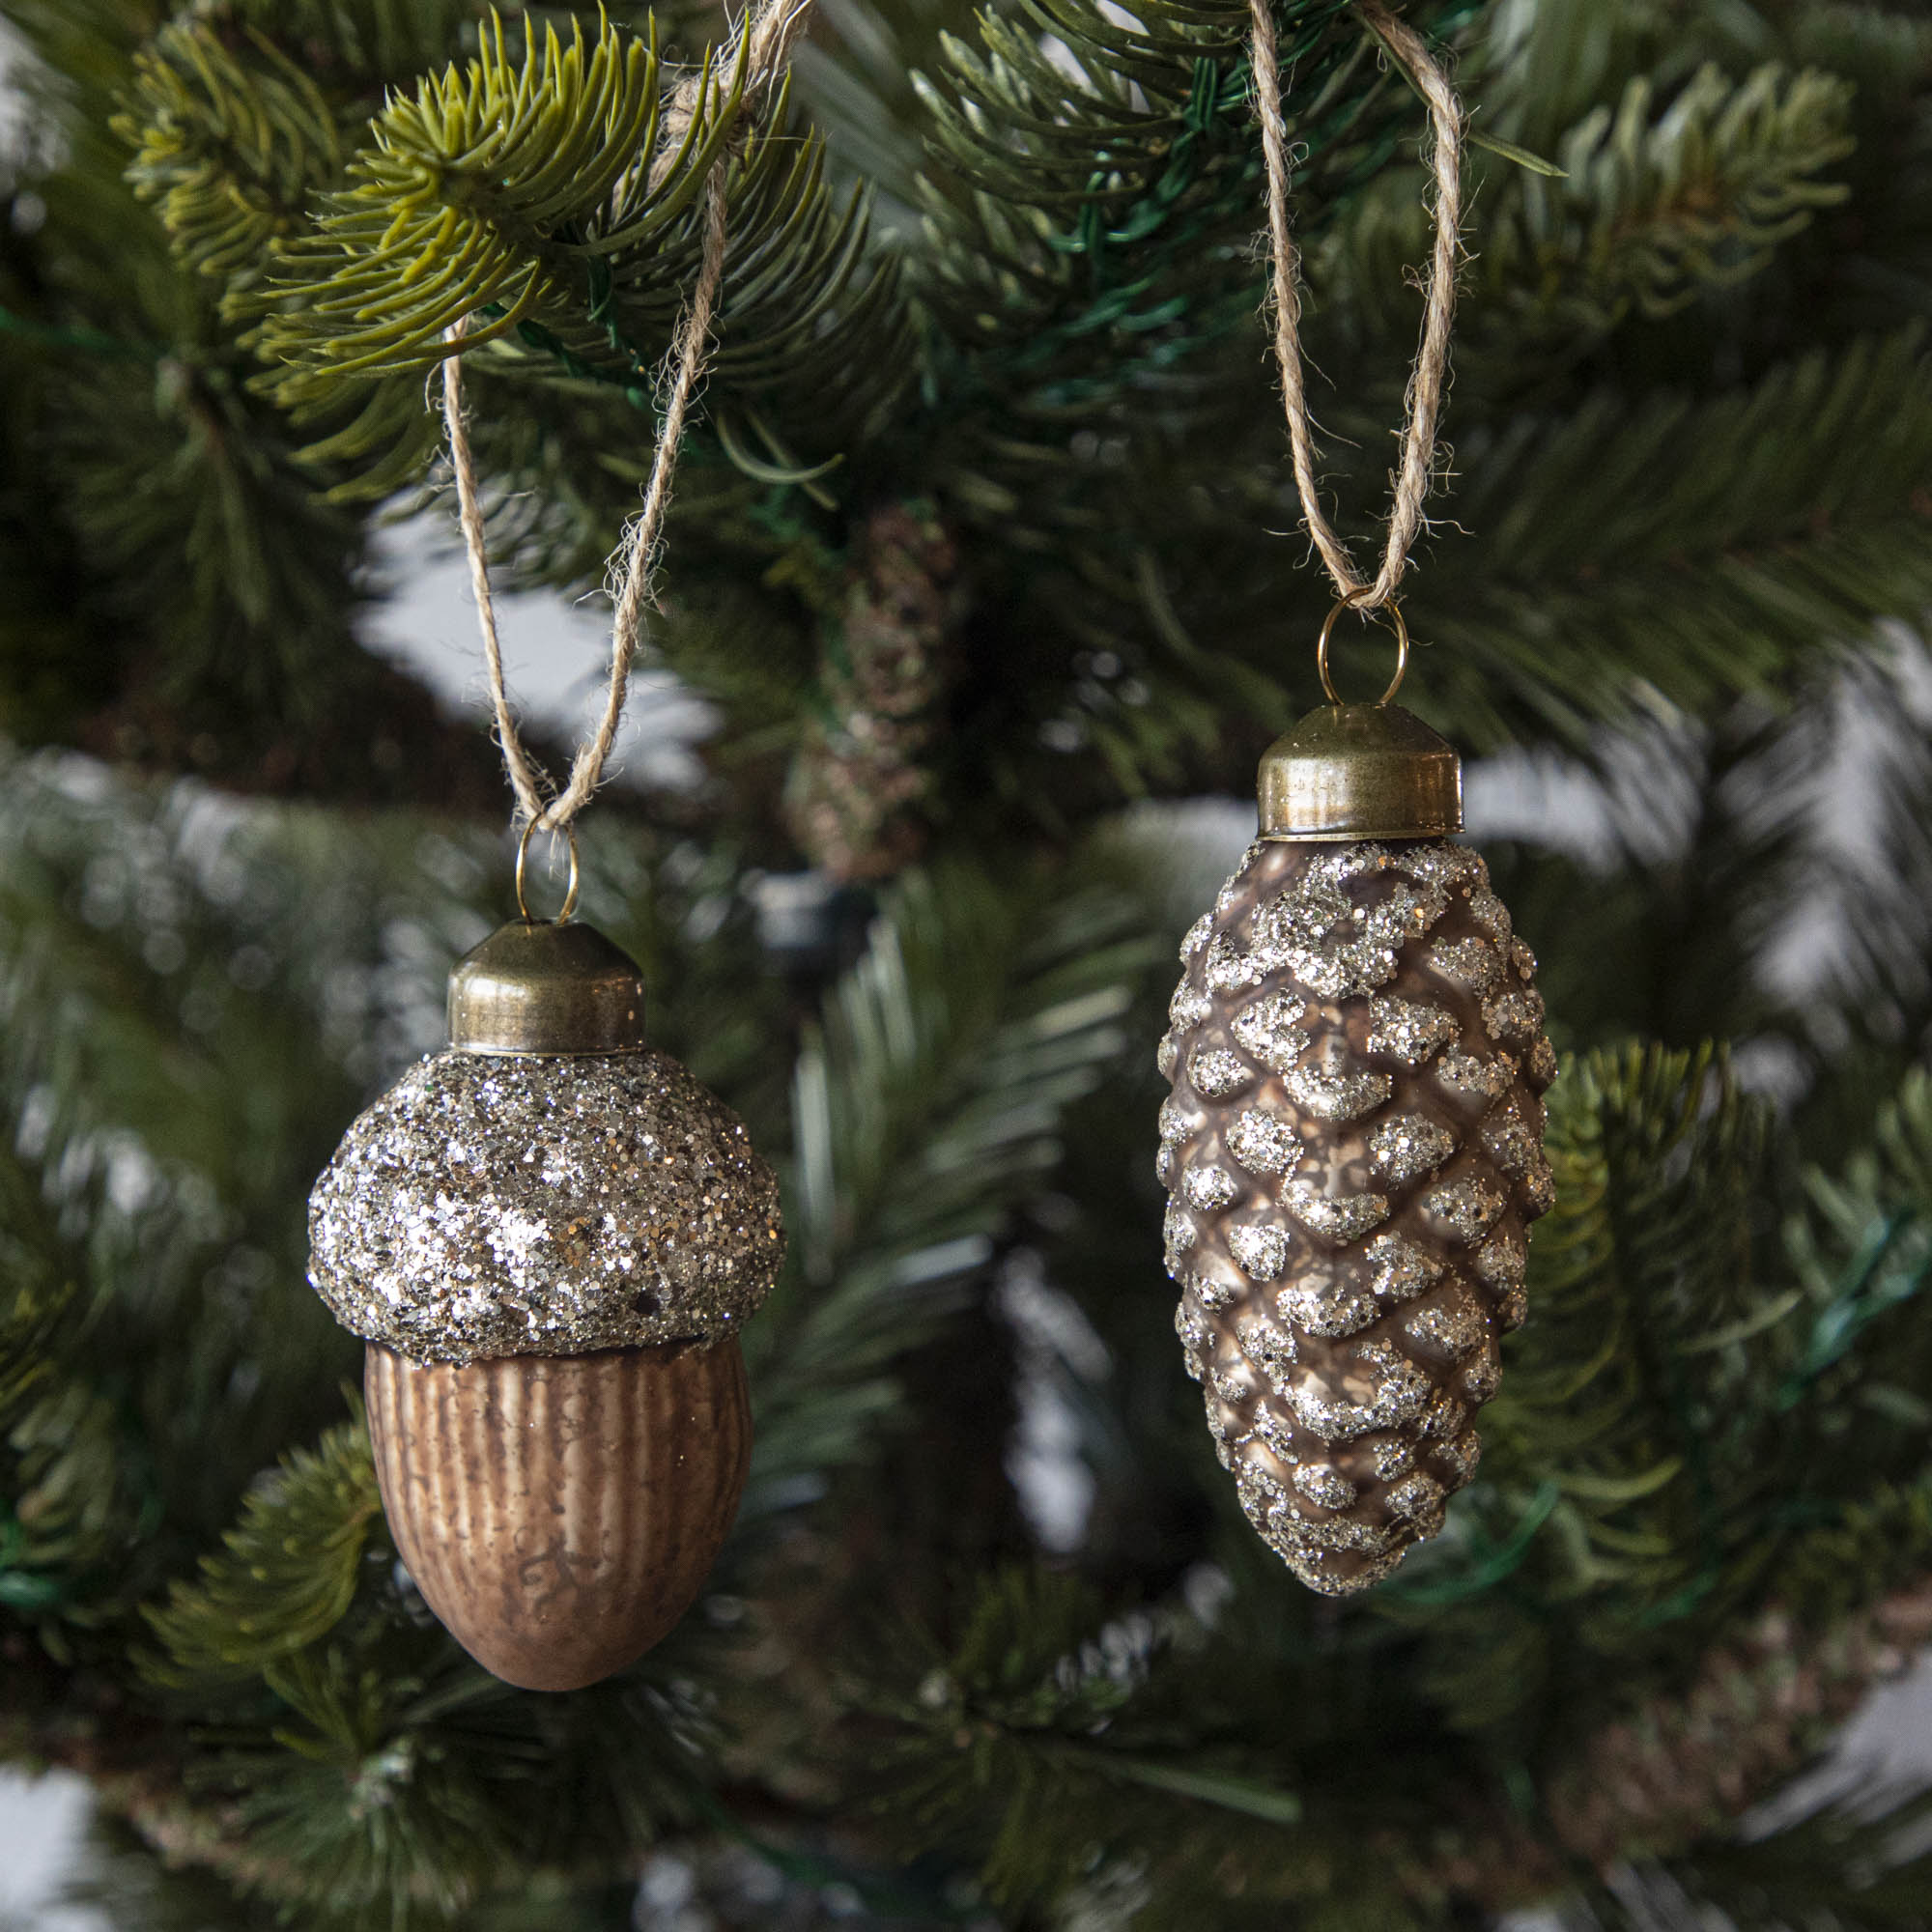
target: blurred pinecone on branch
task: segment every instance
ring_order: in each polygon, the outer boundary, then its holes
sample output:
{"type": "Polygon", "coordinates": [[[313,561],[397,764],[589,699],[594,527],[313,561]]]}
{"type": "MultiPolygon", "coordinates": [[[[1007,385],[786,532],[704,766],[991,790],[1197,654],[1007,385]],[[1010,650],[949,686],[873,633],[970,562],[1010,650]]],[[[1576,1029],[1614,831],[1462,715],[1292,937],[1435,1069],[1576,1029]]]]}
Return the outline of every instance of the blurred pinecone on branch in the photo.
{"type": "Polygon", "coordinates": [[[876,512],[865,522],[838,614],[822,626],[824,643],[816,696],[793,758],[786,798],[786,820],[804,853],[840,883],[890,877],[916,859],[925,839],[917,808],[932,789],[932,777],[920,761],[941,736],[963,601],[952,583],[959,563],[956,549],[931,511],[904,505],[876,512]]]}
{"type": "MultiPolygon", "coordinates": [[[[1922,1645],[1932,1556],[1932,669],[1917,632],[1932,595],[1932,25],[1904,0],[1416,0],[1400,11],[1452,62],[1476,132],[1444,492],[1404,602],[1419,648],[1404,699],[1471,756],[1473,826],[1548,1001],[1552,1190],[1475,1475],[1396,1576],[1343,1603],[1304,1592],[1251,1530],[1173,1348],[1151,1064],[1180,933],[1246,844],[1256,755],[1317,697],[1312,642],[1327,595],[1304,555],[1261,322],[1262,166],[1242,5],[1208,0],[827,0],[786,89],[724,90],[675,166],[636,166],[675,75],[736,34],[711,7],[483,6],[475,0],[0,0],[8,65],[0,229],[0,1670],[10,1757],[90,1778],[101,1823],[84,1879],[115,1925],[355,1928],[838,1925],[1442,1932],[1535,1905],[1577,1925],[1922,1927],[1932,1885],[1923,1776],[1861,1804],[1766,1804],[1922,1645]],[[571,597],[597,585],[652,458],[654,372],[697,272],[705,168],[725,156],[729,238],[714,359],[681,467],[650,650],[713,718],[691,786],[614,793],[584,832],[584,911],[644,965],[654,1040],[725,1098],[782,1167],[788,1270],[745,1344],[758,1441],[740,1520],[698,1610],[611,1688],[555,1699],[510,1691],[457,1652],[394,1561],[350,1382],[356,1352],[304,1286],[303,1196],[349,1120],[440,1032],[443,974],[506,910],[505,802],[485,730],[364,646],[388,519],[449,507],[424,396],[458,316],[493,554],[506,582],[571,597]],[[842,883],[851,943],[766,949],[773,897],[842,883]]],[[[1377,500],[1414,341],[1427,229],[1422,109],[1345,0],[1276,0],[1325,488],[1342,506],[1377,500]]]]}

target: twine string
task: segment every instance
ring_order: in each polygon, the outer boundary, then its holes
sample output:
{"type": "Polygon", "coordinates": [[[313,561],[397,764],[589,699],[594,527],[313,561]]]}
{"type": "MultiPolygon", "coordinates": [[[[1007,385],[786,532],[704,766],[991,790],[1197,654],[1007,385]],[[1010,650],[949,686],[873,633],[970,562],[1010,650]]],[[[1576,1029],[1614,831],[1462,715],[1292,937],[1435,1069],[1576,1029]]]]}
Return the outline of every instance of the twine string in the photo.
{"type": "MultiPolygon", "coordinates": [[[[817,0],[766,0],[750,29],[746,48],[746,66],[752,85],[772,88],[788,69],[791,49],[810,22],[817,0]]],[[[651,188],[659,186],[688,136],[699,105],[699,75],[692,75],[676,88],[662,116],[656,151],[648,178],[651,188]]]]}
{"type": "MultiPolygon", "coordinates": [[[[453,349],[442,363],[444,416],[473,597],[478,615],[497,736],[521,815],[532,820],[540,818],[546,807],[547,778],[526,753],[508,699],[489,570],[477,474],[466,421],[459,350],[453,349]]],[[[446,339],[458,345],[469,327],[466,317],[451,325],[446,339]]]]}
{"type": "MultiPolygon", "coordinates": [[[[478,476],[466,420],[460,347],[443,360],[443,410],[464,537],[485,658],[495,726],[520,816],[541,830],[562,831],[595,795],[620,728],[633,667],[645,634],[652,582],[689,412],[704,373],[726,256],[728,147],[712,164],[706,185],[699,270],[690,300],[680,317],[661,380],[662,410],[658,439],[641,506],[626,527],[611,565],[613,617],[605,701],[594,731],[577,749],[564,788],[558,793],[525,748],[508,696],[490,579],[478,476]]],[[[792,45],[810,18],[814,0],[766,0],[750,31],[747,62],[753,83],[770,84],[784,69],[792,45]]],[[[653,166],[654,180],[680,149],[704,102],[705,73],[687,73],[665,111],[653,166]]],[[[469,326],[466,318],[449,327],[446,339],[458,346],[469,326]]]]}
{"type": "MultiPolygon", "coordinates": [[[[1267,176],[1276,348],[1297,490],[1309,531],[1342,598],[1367,611],[1386,602],[1404,576],[1433,478],[1436,430],[1446,384],[1460,247],[1463,109],[1421,37],[1376,0],[1356,0],[1359,13],[1410,74],[1429,105],[1435,135],[1435,238],[1421,337],[1406,398],[1406,423],[1382,563],[1374,580],[1362,579],[1321,507],[1299,333],[1298,257],[1289,220],[1290,166],[1275,27],[1269,0],[1251,0],[1253,60],[1267,176]]],[[[524,746],[508,697],[489,573],[478,478],[465,416],[460,351],[443,358],[443,406],[462,527],[477,609],[496,728],[520,815],[546,830],[568,826],[596,792],[620,727],[685,426],[707,358],[726,250],[726,154],[719,155],[707,182],[699,274],[667,359],[668,382],[657,444],[641,508],[626,528],[611,568],[615,598],[606,700],[594,733],[578,748],[565,787],[557,794],[524,746]]],[[[784,71],[793,44],[809,21],[815,0],[766,0],[750,31],[748,62],[754,83],[769,84],[784,71]]],[[[662,119],[654,178],[682,145],[702,104],[704,75],[686,75],[662,119]]],[[[453,347],[468,329],[464,319],[447,331],[453,347]]]]}
{"type": "Polygon", "coordinates": [[[1270,0],[1251,0],[1252,58],[1266,167],[1275,353],[1280,374],[1296,487],[1308,530],[1342,599],[1366,611],[1387,602],[1405,574],[1410,549],[1421,529],[1435,469],[1436,431],[1446,386],[1460,249],[1463,112],[1448,79],[1420,36],[1377,0],[1355,0],[1359,14],[1412,78],[1428,104],[1434,133],[1435,230],[1421,335],[1404,404],[1406,419],[1384,550],[1378,573],[1372,580],[1361,577],[1322,508],[1299,330],[1298,253],[1291,234],[1289,198],[1291,172],[1274,18],[1270,0]]]}

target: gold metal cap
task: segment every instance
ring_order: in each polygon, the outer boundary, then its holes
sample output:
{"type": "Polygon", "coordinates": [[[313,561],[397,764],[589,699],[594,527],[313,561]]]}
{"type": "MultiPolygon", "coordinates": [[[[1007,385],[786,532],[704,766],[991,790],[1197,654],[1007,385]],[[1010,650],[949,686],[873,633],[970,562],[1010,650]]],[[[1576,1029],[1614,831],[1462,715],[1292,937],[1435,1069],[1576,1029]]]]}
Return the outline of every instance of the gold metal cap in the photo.
{"type": "Polygon", "coordinates": [[[1259,776],[1260,833],[1264,838],[1321,840],[1444,837],[1463,827],[1461,760],[1453,746],[1406,709],[1383,702],[1326,706],[1308,715],[1264,753],[1259,776]]]}
{"type": "Polygon", "coordinates": [[[456,964],[447,989],[450,1046],[470,1053],[506,1055],[598,1055],[639,1050],[644,1046],[645,989],[638,965],[623,950],[589,924],[517,920],[500,927],[456,964]]]}

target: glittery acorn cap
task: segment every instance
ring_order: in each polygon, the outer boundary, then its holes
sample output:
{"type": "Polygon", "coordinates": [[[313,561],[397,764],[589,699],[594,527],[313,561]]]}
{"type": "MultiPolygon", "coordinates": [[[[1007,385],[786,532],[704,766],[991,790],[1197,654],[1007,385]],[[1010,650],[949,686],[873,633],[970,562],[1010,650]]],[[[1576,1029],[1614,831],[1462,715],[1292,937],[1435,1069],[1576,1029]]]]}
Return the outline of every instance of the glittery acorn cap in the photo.
{"type": "Polygon", "coordinates": [[[419,1062],[354,1122],[310,1197],[311,1281],[343,1325],[420,1361],[569,1354],[731,1334],[766,1298],[785,1252],[776,1180],[736,1116],[673,1059],[641,1045],[642,988],[633,962],[589,927],[521,923],[502,929],[458,966],[451,982],[452,1048],[419,1062]]]}

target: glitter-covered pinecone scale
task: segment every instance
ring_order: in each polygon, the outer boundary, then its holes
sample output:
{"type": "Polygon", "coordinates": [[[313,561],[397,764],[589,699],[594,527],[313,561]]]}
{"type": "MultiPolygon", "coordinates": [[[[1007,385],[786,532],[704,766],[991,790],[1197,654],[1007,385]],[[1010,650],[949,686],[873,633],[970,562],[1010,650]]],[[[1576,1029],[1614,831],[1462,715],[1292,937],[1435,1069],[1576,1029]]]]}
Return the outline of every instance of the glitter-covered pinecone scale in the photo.
{"type": "Polygon", "coordinates": [[[1471,1479],[1480,1450],[1473,1417],[1499,1386],[1499,1337],[1524,1320],[1525,1227],[1553,1204],[1541,1096],[1556,1074],[1529,951],[1515,934],[1479,854],[1436,837],[1367,837],[1389,829],[1442,833],[1460,829],[1460,767],[1450,747],[1406,713],[1382,704],[1318,712],[1271,751],[1263,770],[1263,836],[1188,938],[1159,1064],[1174,1085],[1160,1118],[1168,1268],[1183,1290],[1176,1319],[1190,1374],[1202,1382],[1210,1431],[1252,1523],[1304,1583],[1326,1594],[1350,1594],[1388,1575],[1410,1545],[1441,1528],[1446,1497],[1471,1479]]]}

